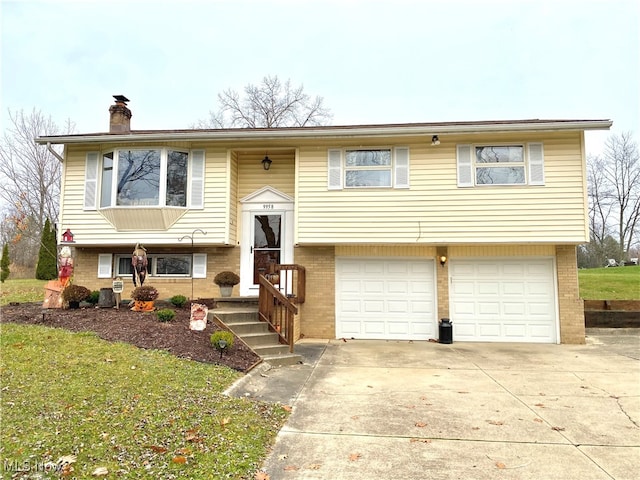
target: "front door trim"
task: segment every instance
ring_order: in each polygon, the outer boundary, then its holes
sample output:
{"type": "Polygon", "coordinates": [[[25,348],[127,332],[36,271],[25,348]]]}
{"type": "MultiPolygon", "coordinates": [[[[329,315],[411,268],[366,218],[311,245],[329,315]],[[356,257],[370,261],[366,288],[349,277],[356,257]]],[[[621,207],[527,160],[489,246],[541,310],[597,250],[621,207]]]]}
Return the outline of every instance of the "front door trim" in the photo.
{"type": "Polygon", "coordinates": [[[240,276],[240,296],[258,296],[258,286],[253,284],[253,256],[251,248],[253,244],[253,225],[255,214],[280,214],[282,218],[281,232],[282,238],[280,263],[293,263],[293,226],[294,204],[293,198],[270,186],[266,186],[246,196],[240,200],[242,210],[240,276]]]}

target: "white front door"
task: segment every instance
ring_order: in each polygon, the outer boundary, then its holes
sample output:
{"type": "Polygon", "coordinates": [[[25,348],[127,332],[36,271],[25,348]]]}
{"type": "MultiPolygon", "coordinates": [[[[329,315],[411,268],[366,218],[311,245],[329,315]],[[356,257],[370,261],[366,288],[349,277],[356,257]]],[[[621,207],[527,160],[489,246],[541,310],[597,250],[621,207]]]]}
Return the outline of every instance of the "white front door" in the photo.
{"type": "Polygon", "coordinates": [[[268,273],[270,264],[284,264],[293,262],[293,200],[284,194],[270,187],[266,187],[241,200],[242,206],[242,220],[240,284],[240,293],[244,296],[253,296],[258,295],[259,284],[258,279],[260,274],[268,273]]]}

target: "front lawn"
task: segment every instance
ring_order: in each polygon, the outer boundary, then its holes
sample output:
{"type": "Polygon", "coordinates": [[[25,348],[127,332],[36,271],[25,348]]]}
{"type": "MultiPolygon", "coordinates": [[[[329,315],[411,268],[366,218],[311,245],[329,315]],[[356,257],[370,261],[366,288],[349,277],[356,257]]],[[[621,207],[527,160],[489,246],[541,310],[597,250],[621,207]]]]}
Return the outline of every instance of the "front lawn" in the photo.
{"type": "Polygon", "coordinates": [[[581,298],[591,300],[636,300],[640,299],[640,266],[628,266],[624,267],[618,267],[587,269],[580,269],[578,273],[581,298]]]}
{"type": "Polygon", "coordinates": [[[67,478],[92,478],[93,473],[108,472],[107,478],[252,478],[288,414],[283,407],[242,399],[228,398],[220,393],[241,375],[226,367],[179,359],[167,353],[140,349],[124,344],[106,342],[89,333],[71,333],[60,329],[4,323],[2,327],[1,350],[2,430],[0,434],[0,456],[4,473],[8,468],[29,466],[33,469],[66,457],[67,478]]]}

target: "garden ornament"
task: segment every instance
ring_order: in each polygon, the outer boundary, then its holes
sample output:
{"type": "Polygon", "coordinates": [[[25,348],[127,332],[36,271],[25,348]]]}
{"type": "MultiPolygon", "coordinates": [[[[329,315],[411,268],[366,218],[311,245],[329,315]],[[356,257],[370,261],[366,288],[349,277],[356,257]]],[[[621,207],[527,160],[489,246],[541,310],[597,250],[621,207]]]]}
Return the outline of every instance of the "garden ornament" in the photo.
{"type": "Polygon", "coordinates": [[[133,274],[133,281],[134,287],[139,285],[142,286],[146,278],[148,262],[147,260],[146,249],[139,243],[137,243],[133,252],[132,258],[133,274]]]}
{"type": "Polygon", "coordinates": [[[58,267],[59,265],[58,273],[60,282],[62,287],[65,287],[69,282],[73,274],[73,259],[71,256],[71,250],[69,246],[65,246],[61,249],[58,261],[58,267]]]}

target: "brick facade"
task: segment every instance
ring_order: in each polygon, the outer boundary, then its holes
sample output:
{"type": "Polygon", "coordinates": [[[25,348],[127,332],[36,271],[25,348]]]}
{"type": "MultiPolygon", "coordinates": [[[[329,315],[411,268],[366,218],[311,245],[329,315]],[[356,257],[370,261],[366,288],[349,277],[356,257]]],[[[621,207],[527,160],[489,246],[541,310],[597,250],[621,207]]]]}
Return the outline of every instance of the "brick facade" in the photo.
{"type": "Polygon", "coordinates": [[[295,263],[305,266],[306,272],[306,302],[300,306],[300,334],[312,338],[335,338],[336,333],[335,324],[335,249],[331,247],[296,247],[295,252],[295,263]]]}
{"type": "Polygon", "coordinates": [[[580,298],[579,291],[576,250],[575,246],[567,245],[557,245],[556,250],[557,280],[558,288],[558,303],[560,323],[560,339],[561,343],[573,344],[585,344],[585,329],[584,306],[583,302],[580,298]]]}

